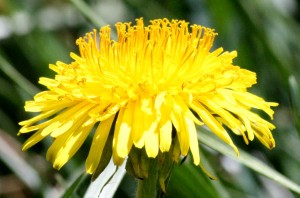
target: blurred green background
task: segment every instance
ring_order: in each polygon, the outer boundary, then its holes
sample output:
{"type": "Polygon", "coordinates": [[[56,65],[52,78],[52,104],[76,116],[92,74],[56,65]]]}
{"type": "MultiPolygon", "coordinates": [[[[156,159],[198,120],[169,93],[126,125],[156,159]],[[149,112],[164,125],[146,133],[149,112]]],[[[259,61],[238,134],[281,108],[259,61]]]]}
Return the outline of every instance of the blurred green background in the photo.
{"type": "MultiPolygon", "coordinates": [[[[90,183],[90,177],[84,175],[74,182],[84,171],[84,160],[89,149],[88,142],[61,171],[54,170],[51,165],[45,158],[45,154],[51,142],[50,138],[46,139],[26,152],[21,152],[21,145],[28,136],[17,136],[18,122],[29,118],[33,115],[24,112],[24,102],[31,99],[36,92],[46,89],[37,83],[40,76],[53,77],[54,73],[48,69],[48,64],[60,61],[70,62],[69,52],[78,52],[74,41],[87,32],[106,24],[113,26],[116,22],[134,21],[136,18],[143,17],[145,21],[163,17],[181,19],[213,28],[218,32],[214,47],[222,47],[227,51],[238,50],[238,56],[233,63],[257,73],[259,83],[249,90],[263,97],[268,101],[280,102],[280,106],[275,109],[275,118],[273,122],[277,127],[273,132],[276,142],[276,148],[270,151],[265,148],[256,140],[247,147],[239,137],[232,137],[237,145],[247,153],[263,162],[273,170],[277,171],[296,184],[300,185],[300,143],[299,139],[300,121],[300,2],[295,0],[151,0],[87,0],[82,2],[78,0],[0,0],[0,197],[12,197],[16,198],[31,197],[59,197],[69,190],[65,197],[83,197],[90,183]],[[73,182],[73,188],[69,188],[73,182]]],[[[210,148],[204,140],[200,145],[202,158],[205,166],[217,177],[218,181],[211,181],[199,168],[192,165],[188,159],[181,165],[176,165],[168,187],[166,197],[203,197],[208,198],[239,197],[252,198],[256,197],[285,198],[299,197],[299,187],[298,193],[278,184],[275,174],[267,178],[255,172],[256,162],[246,158],[241,160],[227,156],[210,148]],[[249,168],[242,164],[248,164],[249,168]]],[[[126,174],[115,193],[115,197],[134,197],[136,181],[126,174]]],[[[204,129],[200,129],[199,137],[207,137],[201,135],[204,129]]]]}

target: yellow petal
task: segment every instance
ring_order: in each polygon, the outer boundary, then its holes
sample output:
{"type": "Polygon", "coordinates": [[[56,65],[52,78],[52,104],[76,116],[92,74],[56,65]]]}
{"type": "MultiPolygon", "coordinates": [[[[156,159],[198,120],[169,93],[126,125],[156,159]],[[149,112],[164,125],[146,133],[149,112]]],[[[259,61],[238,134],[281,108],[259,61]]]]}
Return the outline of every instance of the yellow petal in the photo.
{"type": "Polygon", "coordinates": [[[45,128],[48,124],[53,122],[52,120],[48,120],[48,121],[32,126],[28,126],[26,125],[22,127],[19,131],[19,135],[21,133],[26,133],[37,130],[45,128]]]}
{"type": "Polygon", "coordinates": [[[82,125],[86,122],[87,116],[86,118],[79,121],[73,124],[72,128],[56,138],[54,140],[52,144],[49,148],[47,152],[46,157],[47,160],[52,162],[53,163],[56,159],[61,149],[63,149],[66,144],[67,144],[69,139],[73,139],[71,137],[75,135],[80,130],[82,125]]]}
{"type": "MultiPolygon", "coordinates": [[[[94,126],[95,125],[92,124],[81,127],[76,131],[70,135],[68,133],[67,139],[63,140],[59,140],[57,139],[65,138],[64,135],[58,137],[55,141],[62,141],[58,144],[62,145],[56,153],[55,159],[53,161],[53,167],[57,169],[60,169],[77,151],[81,146],[94,126]]],[[[56,143],[54,141],[53,145],[56,143]]],[[[50,147],[48,151],[49,153],[50,149],[50,147]]]]}
{"type": "MultiPolygon", "coordinates": [[[[154,108],[153,100],[150,98],[144,98],[140,99],[141,106],[138,106],[142,109],[138,110],[138,109],[135,111],[139,113],[141,117],[137,119],[143,122],[139,124],[135,122],[135,124],[137,124],[142,128],[138,129],[140,130],[140,134],[137,133],[137,129],[134,130],[135,132],[134,138],[136,142],[135,143],[136,147],[141,148],[145,145],[146,138],[146,134],[149,133],[154,133],[154,132],[156,129],[158,124],[157,120],[159,119],[157,116],[155,111],[154,108]]],[[[135,117],[139,116],[138,115],[137,113],[135,117]]]]}
{"type": "Polygon", "coordinates": [[[169,120],[164,123],[159,124],[159,135],[160,151],[163,152],[169,151],[170,148],[172,143],[172,124],[169,120]]]}
{"type": "Polygon", "coordinates": [[[233,144],[233,143],[230,137],[226,131],[221,125],[209,111],[202,105],[198,102],[193,102],[191,105],[191,107],[200,117],[207,126],[222,140],[226,143],[229,144],[236,152],[238,156],[239,154],[237,147],[233,144]]]}
{"type": "Polygon", "coordinates": [[[180,110],[181,108],[175,102],[174,106],[174,110],[171,114],[171,119],[173,124],[176,129],[178,138],[180,145],[181,154],[185,156],[187,155],[190,145],[188,133],[184,124],[183,115],[182,115],[180,110]]]}
{"type": "Polygon", "coordinates": [[[213,112],[217,114],[225,120],[226,120],[226,123],[228,123],[228,127],[234,132],[238,134],[241,134],[244,130],[242,123],[235,117],[230,113],[224,109],[217,103],[215,102],[211,99],[212,100],[204,100],[200,102],[202,102],[213,112]]]}
{"type": "Polygon", "coordinates": [[[228,144],[231,142],[231,139],[224,128],[221,125],[209,111],[202,105],[198,102],[193,102],[195,103],[191,104],[192,109],[196,112],[207,126],[220,138],[225,142],[228,144]]]}
{"type": "Polygon", "coordinates": [[[155,110],[154,112],[153,102],[150,98],[150,100],[146,99],[144,102],[144,116],[143,114],[144,121],[144,125],[143,123],[144,128],[143,129],[144,133],[145,149],[148,156],[149,157],[156,157],[158,153],[159,149],[159,138],[157,130],[158,123],[157,118],[155,110]]]}
{"type": "Polygon", "coordinates": [[[118,114],[118,117],[115,126],[115,128],[113,140],[113,152],[112,157],[113,155],[113,160],[114,164],[118,165],[119,167],[122,164],[125,158],[122,158],[119,154],[117,150],[117,148],[119,140],[118,141],[120,129],[122,122],[123,116],[124,118],[124,113],[125,109],[123,108],[121,108],[118,114]]]}
{"type": "Polygon", "coordinates": [[[54,109],[44,112],[42,112],[42,113],[30,119],[20,122],[19,121],[19,125],[23,125],[21,126],[27,125],[27,126],[31,125],[36,122],[44,119],[51,116],[52,115],[58,112],[61,109],[54,109]]]}
{"type": "Polygon", "coordinates": [[[237,92],[233,92],[233,94],[238,101],[248,107],[253,108],[260,109],[264,111],[273,119],[273,117],[274,111],[269,107],[272,106],[278,106],[278,103],[271,103],[265,102],[262,98],[250,93],[246,92],[239,92],[235,91],[237,92]]]}
{"type": "Polygon", "coordinates": [[[155,158],[157,155],[159,151],[159,137],[158,132],[153,130],[150,130],[146,132],[145,137],[145,149],[148,157],[153,158],[155,158]]]}
{"type": "Polygon", "coordinates": [[[127,101],[125,100],[123,100],[116,104],[111,104],[106,110],[99,114],[98,120],[101,121],[106,119],[117,113],[120,109],[121,108],[125,105],[127,101]]]}
{"type": "Polygon", "coordinates": [[[142,110],[142,105],[141,100],[138,100],[135,102],[133,119],[132,130],[132,137],[134,145],[138,148],[142,148],[144,145],[144,124],[145,120],[144,118],[144,114],[142,110]]]}
{"type": "Polygon", "coordinates": [[[96,130],[93,138],[91,147],[85,164],[86,164],[86,172],[90,174],[92,174],[96,169],[100,161],[102,155],[103,149],[106,143],[112,124],[115,116],[112,116],[106,120],[102,121],[98,126],[96,130]]]}
{"type": "Polygon", "coordinates": [[[174,98],[177,105],[180,109],[181,112],[186,116],[193,120],[195,123],[199,125],[203,125],[203,123],[197,119],[194,115],[189,109],[187,105],[180,96],[175,96],[174,98]]]}
{"type": "Polygon", "coordinates": [[[118,124],[118,129],[117,127],[115,128],[116,144],[116,150],[119,157],[124,158],[128,155],[133,144],[131,135],[132,121],[134,108],[134,104],[133,102],[129,102],[125,108],[123,109],[125,109],[122,117],[120,116],[118,116],[118,118],[117,122],[121,122],[119,126],[118,124]]]}
{"type": "Polygon", "coordinates": [[[35,112],[48,111],[55,109],[60,110],[67,107],[75,105],[75,104],[79,102],[75,101],[62,101],[54,100],[52,101],[45,101],[39,102],[29,101],[25,103],[25,111],[31,112],[35,112]]]}
{"type": "Polygon", "coordinates": [[[193,121],[186,117],[184,117],[185,122],[186,132],[188,133],[190,145],[190,149],[193,156],[194,162],[195,165],[199,165],[200,161],[199,145],[198,140],[197,133],[195,125],[193,121]]]}
{"type": "MultiPolygon", "coordinates": [[[[88,115],[88,111],[92,108],[94,108],[95,104],[86,104],[82,103],[82,105],[75,106],[74,108],[70,108],[65,111],[57,116],[54,120],[59,120],[57,121],[61,123],[61,125],[56,127],[51,134],[51,136],[55,138],[59,136],[67,131],[77,122],[87,115],[88,115]]],[[[93,120],[94,122],[94,119],[90,119],[93,120]]]]}
{"type": "Polygon", "coordinates": [[[42,129],[41,129],[36,132],[28,139],[26,141],[23,145],[22,147],[22,151],[24,151],[36,144],[36,143],[40,141],[44,138],[46,137],[41,134],[42,129]]]}
{"type": "Polygon", "coordinates": [[[246,127],[248,138],[251,142],[254,138],[254,131],[251,126],[251,122],[249,120],[246,116],[242,116],[240,117],[243,122],[245,127],[246,127]]]}

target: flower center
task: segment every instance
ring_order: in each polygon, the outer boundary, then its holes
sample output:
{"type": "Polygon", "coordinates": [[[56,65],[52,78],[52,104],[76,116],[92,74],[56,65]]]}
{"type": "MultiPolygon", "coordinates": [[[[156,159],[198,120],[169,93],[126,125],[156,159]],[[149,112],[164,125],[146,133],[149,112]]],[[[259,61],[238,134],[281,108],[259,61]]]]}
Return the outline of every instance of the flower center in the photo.
{"type": "Polygon", "coordinates": [[[142,95],[148,97],[152,97],[158,94],[159,92],[159,90],[156,84],[146,81],[144,82],[140,82],[136,84],[131,84],[128,88],[127,93],[129,98],[133,100],[136,100],[138,97],[142,95]]]}

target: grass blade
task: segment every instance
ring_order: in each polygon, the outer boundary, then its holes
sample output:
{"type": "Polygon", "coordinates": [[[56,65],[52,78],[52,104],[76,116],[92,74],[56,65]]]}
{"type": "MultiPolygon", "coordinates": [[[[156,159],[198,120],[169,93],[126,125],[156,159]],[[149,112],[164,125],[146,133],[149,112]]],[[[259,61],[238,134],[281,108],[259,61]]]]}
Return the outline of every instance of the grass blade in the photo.
{"type": "Polygon", "coordinates": [[[244,151],[240,149],[239,148],[240,154],[239,158],[238,156],[237,158],[235,151],[224,143],[217,139],[211,134],[210,135],[208,131],[201,130],[201,131],[198,135],[198,139],[203,143],[217,151],[238,161],[253,170],[269,178],[274,181],[291,190],[299,194],[300,194],[300,185],[292,181],[280,173],[270,167],[261,161],[244,151]]]}

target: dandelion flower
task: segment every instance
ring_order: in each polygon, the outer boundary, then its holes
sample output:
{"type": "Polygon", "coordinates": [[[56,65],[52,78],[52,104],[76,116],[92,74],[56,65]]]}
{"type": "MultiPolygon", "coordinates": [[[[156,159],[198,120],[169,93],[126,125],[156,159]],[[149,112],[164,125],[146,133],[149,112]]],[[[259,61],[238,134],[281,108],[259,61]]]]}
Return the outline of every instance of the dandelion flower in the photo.
{"type": "Polygon", "coordinates": [[[116,23],[117,40],[111,39],[111,28],[107,26],[102,27],[99,33],[95,30],[78,39],[76,43],[79,47],[79,55],[71,53],[73,61],[69,64],[61,62],[49,66],[56,74],[54,79],[41,77],[39,83],[46,86],[48,90],[35,94],[33,101],[26,101],[25,110],[31,112],[40,112],[37,116],[25,121],[20,122],[21,128],[19,133],[35,132],[24,144],[23,151],[29,148],[48,136],[53,137],[53,142],[47,152],[47,159],[52,162],[55,168],[60,169],[78,150],[86,140],[89,135],[93,137],[90,149],[86,161],[86,172],[91,174],[95,172],[105,152],[103,151],[106,144],[111,145],[111,153],[110,157],[119,167],[133,149],[144,149],[148,158],[156,158],[158,154],[170,151],[176,139],[178,140],[178,153],[182,156],[186,156],[190,150],[195,165],[199,165],[200,159],[196,125],[206,125],[212,132],[236,151],[238,151],[225,127],[233,133],[242,137],[247,144],[256,137],[261,142],[270,149],[276,145],[270,131],[276,127],[251,110],[256,109],[262,110],[272,118],[274,112],[270,107],[278,103],[267,102],[263,99],[248,92],[247,89],[256,83],[256,74],[233,64],[233,59],[237,56],[237,52],[224,52],[222,48],[211,50],[216,33],[211,29],[198,25],[189,25],[186,21],[162,19],[152,20],[148,26],[144,25],[143,19],[136,19],[136,26],[129,23],[116,23]]]}

